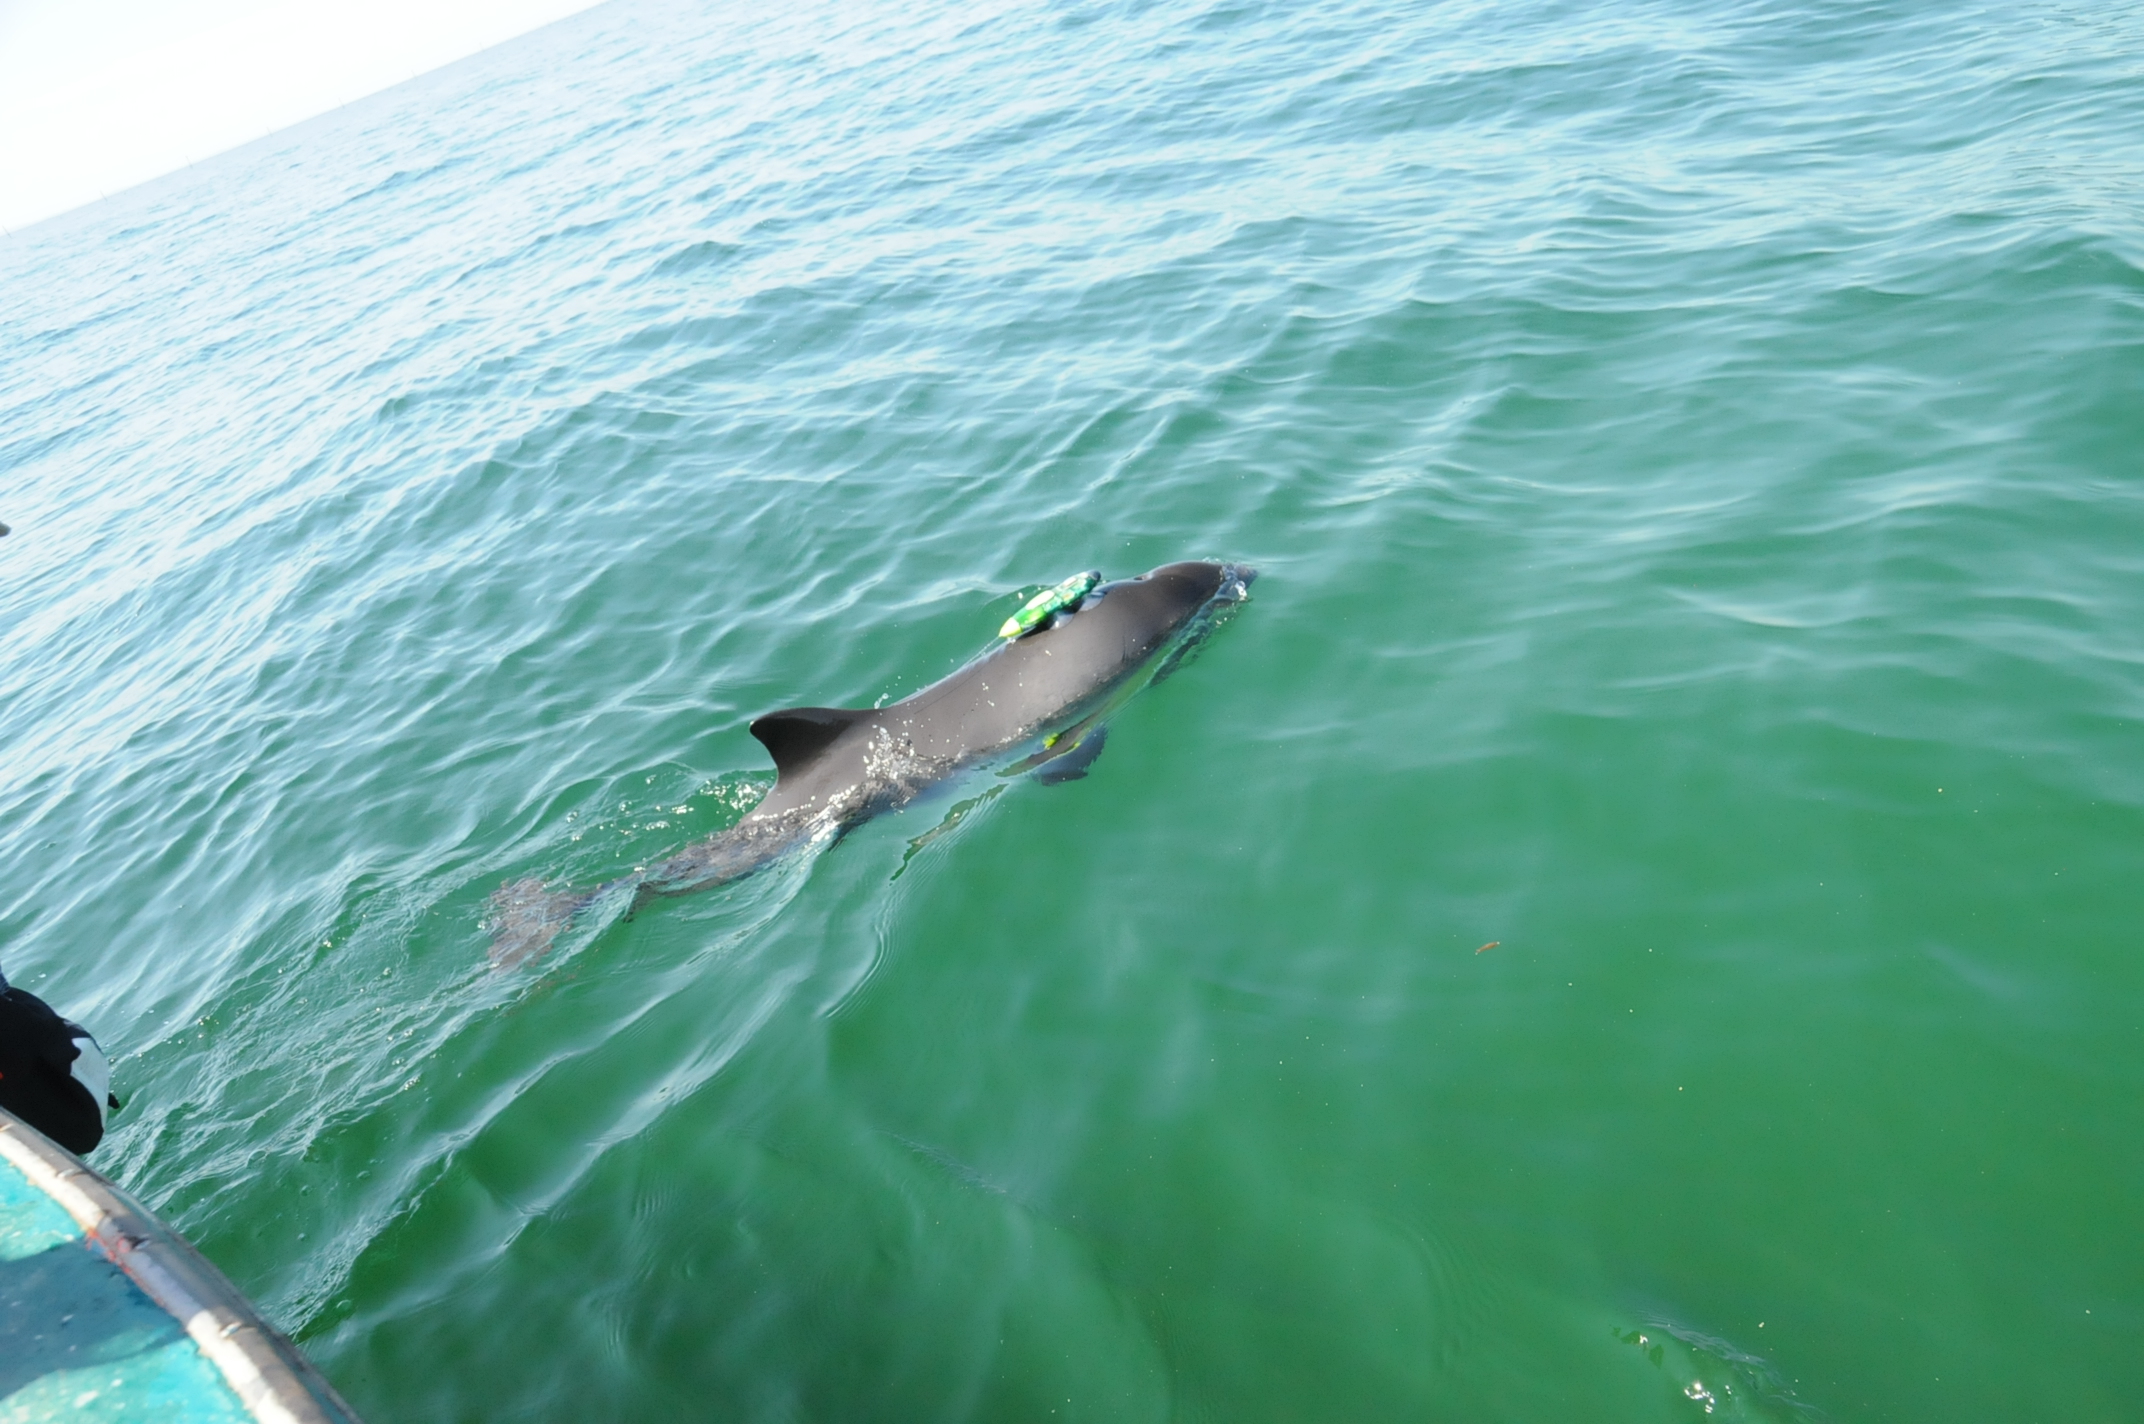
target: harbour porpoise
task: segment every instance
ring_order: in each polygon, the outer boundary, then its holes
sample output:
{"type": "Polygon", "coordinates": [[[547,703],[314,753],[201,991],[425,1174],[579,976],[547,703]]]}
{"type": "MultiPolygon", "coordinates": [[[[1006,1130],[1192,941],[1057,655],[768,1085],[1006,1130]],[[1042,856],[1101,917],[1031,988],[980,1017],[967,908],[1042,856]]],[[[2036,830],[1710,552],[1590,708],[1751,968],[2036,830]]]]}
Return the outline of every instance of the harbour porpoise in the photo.
{"type": "Polygon", "coordinates": [[[1026,772],[1045,782],[1083,777],[1104,744],[1107,718],[1132,694],[1178,667],[1228,611],[1243,601],[1256,570],[1233,563],[1180,561],[1131,579],[1101,583],[1030,631],[1004,640],[948,677],[881,709],[798,707],[766,714],[749,725],[776,763],[777,784],[735,825],[634,876],[590,890],[553,889],[537,878],[506,883],[491,898],[492,963],[507,968],[543,953],[589,903],[631,890],[630,906],[733,882],[807,842],[835,837],[875,815],[900,807],[959,773],[993,763],[1005,776],[1026,772]]]}

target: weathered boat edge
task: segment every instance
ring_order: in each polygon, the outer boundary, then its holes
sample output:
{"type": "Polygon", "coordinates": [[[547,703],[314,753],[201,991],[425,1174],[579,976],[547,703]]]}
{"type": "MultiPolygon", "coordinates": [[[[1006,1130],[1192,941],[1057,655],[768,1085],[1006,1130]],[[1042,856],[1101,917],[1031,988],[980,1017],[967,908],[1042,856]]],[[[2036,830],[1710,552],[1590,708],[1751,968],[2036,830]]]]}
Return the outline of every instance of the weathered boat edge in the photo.
{"type": "Polygon", "coordinates": [[[0,1108],[0,1156],[74,1219],[91,1243],[157,1305],[179,1323],[201,1353],[215,1367],[249,1413],[263,1424],[362,1424],[329,1383],[290,1341],[259,1317],[240,1292],[192,1246],[133,1197],[13,1115],[0,1108]]]}

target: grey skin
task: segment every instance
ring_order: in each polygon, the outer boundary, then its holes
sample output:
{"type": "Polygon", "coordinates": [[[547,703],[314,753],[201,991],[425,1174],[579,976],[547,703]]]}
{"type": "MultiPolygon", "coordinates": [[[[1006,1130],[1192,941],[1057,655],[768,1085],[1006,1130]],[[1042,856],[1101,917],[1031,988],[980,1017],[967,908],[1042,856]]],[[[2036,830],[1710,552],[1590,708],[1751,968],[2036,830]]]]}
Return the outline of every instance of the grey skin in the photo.
{"type": "Polygon", "coordinates": [[[1244,565],[1186,561],[1165,565],[1141,577],[1103,584],[1031,633],[999,644],[958,671],[900,701],[878,709],[796,708],[764,715],[749,727],[775,760],[779,779],[764,799],[736,824],[636,876],[589,891],[550,890],[538,879],[508,883],[492,896],[493,963],[503,969],[541,954],[588,903],[631,886],[633,907],[655,898],[709,889],[743,877],[809,841],[835,836],[970,769],[997,763],[1004,775],[1030,772],[1045,783],[1080,778],[1103,748],[1107,717],[1137,690],[1173,671],[1244,595],[1256,572],[1244,565]]]}

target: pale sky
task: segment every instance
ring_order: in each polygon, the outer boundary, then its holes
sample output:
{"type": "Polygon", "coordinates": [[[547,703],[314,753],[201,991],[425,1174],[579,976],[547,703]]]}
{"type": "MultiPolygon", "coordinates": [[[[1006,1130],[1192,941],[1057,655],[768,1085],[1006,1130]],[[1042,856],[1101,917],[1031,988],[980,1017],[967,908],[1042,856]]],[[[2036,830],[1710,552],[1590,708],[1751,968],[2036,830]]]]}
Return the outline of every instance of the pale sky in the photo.
{"type": "Polygon", "coordinates": [[[12,230],[109,195],[345,104],[592,6],[597,0],[370,0],[361,6],[300,0],[0,0],[0,228],[12,230]]]}

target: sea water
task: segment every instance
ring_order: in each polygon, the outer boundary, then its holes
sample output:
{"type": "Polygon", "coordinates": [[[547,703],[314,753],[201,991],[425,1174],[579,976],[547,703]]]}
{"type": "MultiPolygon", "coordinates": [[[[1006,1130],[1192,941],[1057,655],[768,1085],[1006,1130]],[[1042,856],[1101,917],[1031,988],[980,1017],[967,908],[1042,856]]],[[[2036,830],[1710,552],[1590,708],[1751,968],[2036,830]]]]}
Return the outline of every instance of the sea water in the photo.
{"type": "Polygon", "coordinates": [[[2130,1420],[2144,1377],[2144,12],[2129,4],[1333,3],[615,3],[0,244],[0,965],[101,1035],[127,1106],[93,1160],[199,1243],[373,1420],[2130,1420]],[[957,668],[1037,586],[1197,556],[1245,560],[1264,576],[1199,660],[1125,709],[1090,777],[914,808],[733,887],[645,909],[507,974],[486,961],[485,901],[507,879],[601,885],[734,822],[772,779],[749,719],[785,705],[873,706],[957,668]]]}

